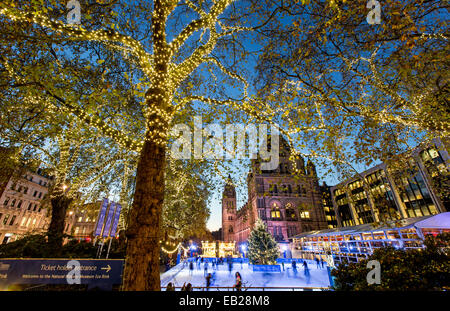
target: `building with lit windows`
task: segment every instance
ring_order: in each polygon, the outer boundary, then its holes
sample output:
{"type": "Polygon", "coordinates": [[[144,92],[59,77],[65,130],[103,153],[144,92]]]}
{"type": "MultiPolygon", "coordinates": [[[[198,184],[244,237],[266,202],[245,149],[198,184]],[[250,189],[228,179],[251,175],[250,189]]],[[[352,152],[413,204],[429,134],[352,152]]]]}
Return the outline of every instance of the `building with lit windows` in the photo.
{"type": "Polygon", "coordinates": [[[47,209],[42,205],[42,201],[47,195],[49,184],[52,178],[44,173],[40,168],[36,172],[28,171],[21,176],[15,176],[12,171],[7,182],[3,184],[0,197],[0,244],[2,244],[14,241],[28,233],[43,233],[48,227],[50,220],[47,214],[47,209]]]}
{"type": "Polygon", "coordinates": [[[419,249],[424,247],[423,241],[426,235],[435,235],[446,232],[450,232],[450,212],[433,215],[408,218],[395,221],[388,221],[382,224],[365,224],[347,227],[321,230],[304,233],[298,235],[293,238],[293,257],[310,259],[321,258],[325,260],[333,266],[343,261],[354,262],[367,258],[372,254],[375,249],[390,246],[399,249],[419,249]]]}
{"type": "Polygon", "coordinates": [[[222,199],[222,225],[223,241],[228,242],[236,241],[236,247],[245,242],[248,238],[257,218],[261,219],[279,244],[287,244],[291,242],[291,238],[299,233],[327,228],[327,224],[322,203],[322,193],[319,185],[315,165],[309,160],[306,165],[300,156],[295,161],[295,165],[302,173],[297,179],[292,175],[293,163],[289,160],[290,152],[288,144],[280,136],[280,152],[279,165],[276,169],[269,171],[260,171],[260,159],[252,160],[250,172],[247,177],[248,201],[239,210],[236,205],[236,192],[230,176],[224,189],[222,199]]]}
{"type": "Polygon", "coordinates": [[[322,204],[328,228],[336,228],[337,226],[337,221],[333,205],[330,188],[332,188],[325,183],[324,181],[322,186],[320,186],[320,190],[322,195],[322,204]]]}
{"type": "MultiPolygon", "coordinates": [[[[77,207],[74,212],[72,220],[70,234],[76,239],[81,240],[85,240],[89,241],[93,238],[95,230],[102,201],[98,201],[93,203],[87,203],[77,207]]],[[[66,224],[69,226],[69,223],[66,224]]]]}
{"type": "Polygon", "coordinates": [[[331,188],[332,201],[339,227],[345,227],[371,223],[433,215],[450,210],[449,202],[450,182],[449,178],[450,166],[450,159],[448,153],[448,139],[434,139],[430,144],[414,149],[410,156],[406,156],[406,161],[398,162],[382,163],[359,174],[354,178],[341,183],[331,188]]]}

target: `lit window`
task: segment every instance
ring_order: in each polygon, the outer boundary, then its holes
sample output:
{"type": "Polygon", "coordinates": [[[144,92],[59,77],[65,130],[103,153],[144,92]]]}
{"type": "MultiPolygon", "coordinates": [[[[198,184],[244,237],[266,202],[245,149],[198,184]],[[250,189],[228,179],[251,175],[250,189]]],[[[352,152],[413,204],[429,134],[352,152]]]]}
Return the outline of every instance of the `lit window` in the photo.
{"type": "Polygon", "coordinates": [[[304,211],[306,212],[301,212],[301,218],[310,218],[310,215],[308,211],[304,211]]]}

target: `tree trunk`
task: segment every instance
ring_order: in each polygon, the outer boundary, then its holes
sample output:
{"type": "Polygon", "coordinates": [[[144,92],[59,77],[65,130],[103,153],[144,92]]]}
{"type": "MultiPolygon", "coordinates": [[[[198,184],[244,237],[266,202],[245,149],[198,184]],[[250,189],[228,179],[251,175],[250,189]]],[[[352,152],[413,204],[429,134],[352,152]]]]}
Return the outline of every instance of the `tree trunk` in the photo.
{"type": "Polygon", "coordinates": [[[51,199],[51,204],[52,208],[51,215],[51,219],[47,233],[48,233],[48,243],[51,249],[55,256],[59,255],[63,243],[63,239],[65,224],[65,219],[68,207],[73,200],[64,195],[57,195],[51,199]]]}
{"type": "Polygon", "coordinates": [[[129,291],[160,290],[160,282],[159,259],[160,249],[159,236],[160,220],[164,195],[164,174],[166,162],[165,153],[165,147],[158,144],[151,138],[145,141],[141,154],[137,169],[136,182],[133,204],[130,214],[129,223],[126,233],[127,239],[127,252],[123,278],[122,290],[129,291]]]}

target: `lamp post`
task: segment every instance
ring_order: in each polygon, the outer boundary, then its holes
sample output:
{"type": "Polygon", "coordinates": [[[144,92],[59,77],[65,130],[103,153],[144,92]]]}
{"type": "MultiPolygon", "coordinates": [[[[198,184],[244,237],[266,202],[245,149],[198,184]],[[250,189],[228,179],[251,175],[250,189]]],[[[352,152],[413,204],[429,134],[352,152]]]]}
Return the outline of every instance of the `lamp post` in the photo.
{"type": "Polygon", "coordinates": [[[247,246],[244,244],[243,244],[239,247],[241,248],[241,252],[244,254],[244,259],[246,256],[247,246]]]}

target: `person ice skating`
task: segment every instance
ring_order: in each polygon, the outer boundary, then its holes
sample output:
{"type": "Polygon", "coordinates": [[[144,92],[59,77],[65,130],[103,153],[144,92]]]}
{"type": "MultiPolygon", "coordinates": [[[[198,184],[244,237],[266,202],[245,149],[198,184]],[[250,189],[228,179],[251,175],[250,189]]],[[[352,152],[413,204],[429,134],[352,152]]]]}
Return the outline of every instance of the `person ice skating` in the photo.
{"type": "Polygon", "coordinates": [[[303,262],[304,272],[305,276],[309,276],[309,271],[308,266],[306,262],[306,261],[303,262]]]}
{"type": "Polygon", "coordinates": [[[208,272],[208,263],[209,262],[205,261],[204,268],[204,276],[206,276],[208,272]]]}
{"type": "Polygon", "coordinates": [[[211,284],[211,280],[212,276],[211,273],[207,273],[209,274],[205,277],[206,281],[206,290],[209,291],[209,288],[211,284]]]}
{"type": "Polygon", "coordinates": [[[296,261],[294,259],[292,262],[292,269],[295,276],[297,273],[296,261]]]}
{"type": "Polygon", "coordinates": [[[318,258],[317,257],[315,258],[316,264],[316,268],[320,268],[320,262],[318,258]]]}
{"type": "Polygon", "coordinates": [[[192,291],[192,284],[190,283],[188,283],[185,288],[185,291],[192,291]]]}
{"type": "Polygon", "coordinates": [[[169,282],[166,288],[166,291],[175,291],[175,286],[170,282],[169,282]]]}
{"type": "Polygon", "coordinates": [[[229,275],[231,275],[233,267],[233,265],[231,261],[229,261],[228,264],[229,275]]]}
{"type": "Polygon", "coordinates": [[[193,274],[194,266],[192,260],[189,265],[189,275],[192,275],[193,274]]]}
{"type": "Polygon", "coordinates": [[[282,261],[282,268],[284,272],[285,270],[285,268],[284,261],[282,261]]]}
{"type": "Polygon", "coordinates": [[[323,269],[324,267],[325,262],[323,258],[321,260],[321,265],[323,269]]]}
{"type": "Polygon", "coordinates": [[[234,287],[236,290],[237,291],[241,291],[242,285],[242,280],[241,276],[239,272],[236,272],[235,275],[236,279],[236,283],[235,283],[234,287]]]}

